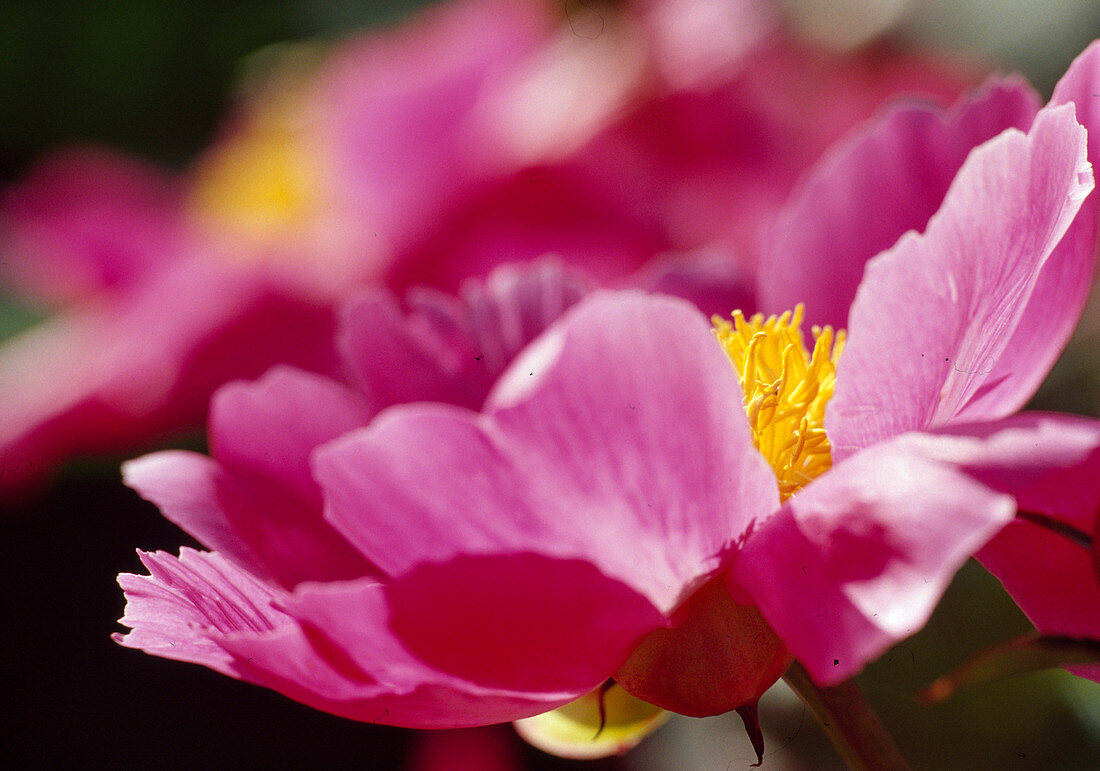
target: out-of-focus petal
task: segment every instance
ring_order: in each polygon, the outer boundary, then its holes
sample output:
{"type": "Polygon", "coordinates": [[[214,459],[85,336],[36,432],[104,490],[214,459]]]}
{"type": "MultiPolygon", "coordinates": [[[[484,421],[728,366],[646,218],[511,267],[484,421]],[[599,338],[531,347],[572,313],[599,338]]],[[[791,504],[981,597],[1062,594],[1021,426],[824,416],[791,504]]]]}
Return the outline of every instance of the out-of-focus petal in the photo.
{"type": "Polygon", "coordinates": [[[274,360],[329,374],[337,369],[331,342],[335,322],[330,309],[294,301],[273,291],[260,277],[199,261],[172,265],[120,306],[69,311],[6,343],[0,350],[0,465],[14,470],[0,477],[0,488],[6,489],[43,474],[61,458],[86,452],[109,452],[138,447],[152,436],[201,426],[211,393],[227,380],[260,376],[274,360]]]}
{"type": "Polygon", "coordinates": [[[949,466],[931,461],[892,442],[862,452],[834,467],[790,499],[779,512],[749,535],[732,574],[758,605],[767,620],[818,683],[831,684],[851,676],[893,644],[921,628],[960,565],[1013,517],[1014,503],[1008,495],[997,494],[949,466]]]}
{"type": "Polygon", "coordinates": [[[470,167],[471,151],[475,148],[471,123],[473,110],[494,81],[502,78],[540,44],[551,28],[551,16],[541,4],[528,0],[503,4],[486,0],[445,4],[428,10],[409,24],[382,34],[369,34],[340,50],[317,76],[319,113],[328,123],[322,139],[342,161],[334,171],[344,192],[377,228],[379,249],[399,249],[425,230],[433,230],[432,220],[443,210],[474,192],[482,170],[470,167]]]}
{"type": "Polygon", "coordinates": [[[0,203],[0,238],[4,245],[3,279],[34,299],[50,303],[66,303],[104,292],[116,292],[131,288],[176,255],[180,238],[176,185],[166,172],[138,160],[100,148],[76,148],[56,153],[40,162],[20,185],[5,192],[0,203]]]}
{"type": "Polygon", "coordinates": [[[567,269],[555,260],[546,259],[529,265],[508,265],[495,269],[483,282],[466,281],[458,299],[428,288],[410,291],[404,313],[390,293],[379,289],[365,291],[346,306],[338,343],[351,378],[377,408],[414,401],[441,401],[475,409],[480,408],[494,381],[520,350],[592,289],[590,282],[578,273],[567,269]]]}
{"type": "Polygon", "coordinates": [[[660,256],[652,260],[628,281],[630,285],[652,293],[667,294],[685,299],[693,303],[707,316],[718,315],[727,319],[732,311],[739,309],[750,316],[757,307],[751,276],[726,255],[708,249],[691,253],[660,256]]]}
{"type": "Polygon", "coordinates": [[[756,280],[761,311],[778,314],[803,302],[807,319],[816,324],[843,328],[867,261],[892,245],[908,230],[922,231],[941,203],[954,177],[972,149],[1010,127],[1027,130],[1039,108],[1038,95],[1020,78],[994,80],[976,94],[965,98],[947,112],[932,106],[897,106],[830,151],[800,184],[765,237],[756,280]]]}
{"type": "Polygon", "coordinates": [[[420,563],[445,561],[459,555],[534,553],[585,560],[648,597],[663,612],[670,612],[709,574],[721,567],[724,555],[752,519],[773,509],[778,497],[774,474],[752,446],[735,373],[700,314],[684,301],[623,293],[596,295],[580,305],[525,351],[498,383],[482,417],[457,409],[423,405],[392,408],[367,428],[326,445],[315,456],[315,473],[325,491],[330,521],[386,572],[398,576],[420,563]]]}
{"type": "Polygon", "coordinates": [[[1011,129],[971,153],[924,235],[909,233],[893,248],[869,262],[849,317],[849,337],[838,367],[836,393],[827,410],[826,424],[835,459],[904,431],[941,426],[963,413],[974,418],[967,404],[983,391],[983,418],[1012,413],[1020,404],[987,397],[999,384],[988,379],[1003,355],[1012,358],[1021,377],[1031,378],[1038,361],[1020,359],[1004,348],[1019,323],[1019,311],[1032,295],[1041,268],[1067,230],[1092,185],[1092,174],[1085,155],[1086,133],[1075,121],[1072,106],[1041,110],[1027,136],[1011,129]]]}

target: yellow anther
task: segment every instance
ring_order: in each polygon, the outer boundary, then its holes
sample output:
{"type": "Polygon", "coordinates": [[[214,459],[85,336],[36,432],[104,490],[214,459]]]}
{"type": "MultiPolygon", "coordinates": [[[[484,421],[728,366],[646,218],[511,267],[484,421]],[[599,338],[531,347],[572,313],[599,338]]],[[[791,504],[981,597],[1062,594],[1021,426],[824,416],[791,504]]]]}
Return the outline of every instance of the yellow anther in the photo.
{"type": "Polygon", "coordinates": [[[745,399],[744,406],[756,445],[775,470],[781,496],[784,500],[831,466],[830,446],[824,431],[824,408],[834,391],[836,364],[843,347],[844,331],[835,332],[829,327],[812,327],[814,342],[811,351],[806,348],[801,328],[805,308],[800,304],[794,310],[766,318],[761,313],[746,319],[741,311],[733,311],[733,324],[716,316],[713,320],[716,334],[739,375],[745,399]]]}

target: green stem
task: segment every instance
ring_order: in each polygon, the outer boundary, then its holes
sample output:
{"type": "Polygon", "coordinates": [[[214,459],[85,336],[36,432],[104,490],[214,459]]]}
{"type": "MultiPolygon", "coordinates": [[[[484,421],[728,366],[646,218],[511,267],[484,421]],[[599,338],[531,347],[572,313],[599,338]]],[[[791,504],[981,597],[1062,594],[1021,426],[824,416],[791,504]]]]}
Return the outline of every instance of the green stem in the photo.
{"type": "Polygon", "coordinates": [[[909,768],[896,744],[874,712],[854,681],[848,680],[835,686],[821,687],[816,686],[800,663],[795,662],[784,675],[784,680],[812,710],[828,736],[850,768],[871,771],[901,771],[909,768]]]}

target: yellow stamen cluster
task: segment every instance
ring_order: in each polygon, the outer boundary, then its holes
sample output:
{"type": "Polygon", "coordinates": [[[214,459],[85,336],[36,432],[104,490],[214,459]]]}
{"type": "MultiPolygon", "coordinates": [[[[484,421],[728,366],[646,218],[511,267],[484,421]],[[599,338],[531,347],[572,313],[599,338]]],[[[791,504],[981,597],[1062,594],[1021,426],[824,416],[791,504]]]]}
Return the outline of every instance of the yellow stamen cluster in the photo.
{"type": "Polygon", "coordinates": [[[712,319],[715,332],[737,370],[745,397],[745,407],[756,446],[775,470],[782,501],[786,499],[831,466],[830,446],[824,430],[824,407],[834,392],[836,365],[843,348],[845,331],[834,332],[831,327],[812,327],[814,342],[812,353],[807,350],[800,328],[805,307],[799,304],[794,311],[766,318],[759,313],[747,320],[740,311],[733,312],[733,324],[716,316],[712,319]]]}

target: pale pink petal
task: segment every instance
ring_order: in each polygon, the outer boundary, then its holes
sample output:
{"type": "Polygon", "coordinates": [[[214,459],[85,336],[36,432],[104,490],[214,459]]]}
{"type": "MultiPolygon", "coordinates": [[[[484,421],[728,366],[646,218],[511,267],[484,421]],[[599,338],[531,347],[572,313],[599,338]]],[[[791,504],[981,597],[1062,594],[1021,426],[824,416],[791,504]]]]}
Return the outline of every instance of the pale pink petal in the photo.
{"type": "Polygon", "coordinates": [[[120,623],[133,629],[127,635],[117,634],[113,637],[120,644],[166,658],[202,664],[225,674],[235,675],[233,656],[217,644],[217,637],[243,632],[258,634],[273,631],[289,622],[286,614],[272,607],[279,594],[241,570],[235,568],[215,553],[198,552],[184,547],[177,558],[163,552],[138,553],[151,575],[120,574],[119,583],[127,596],[127,607],[120,623]]]}
{"type": "MultiPolygon", "coordinates": [[[[963,414],[974,397],[999,386],[989,379],[1019,321],[1019,311],[1032,295],[1040,269],[1067,230],[1092,185],[1092,175],[1085,156],[1085,133],[1075,120],[1071,106],[1041,110],[1028,136],[1011,129],[971,153],[924,235],[909,233],[893,248],[870,262],[849,315],[849,338],[838,368],[836,393],[825,419],[835,458],[844,457],[862,447],[906,431],[941,426],[963,414]]],[[[1009,413],[1020,406],[995,400],[987,403],[984,418],[1009,413]]],[[[1033,378],[1032,362],[1016,362],[1020,377],[1033,378]]]]}
{"type": "Polygon", "coordinates": [[[815,324],[844,328],[867,260],[893,245],[908,230],[922,231],[939,206],[970,150],[1010,127],[1027,130],[1039,108],[1038,96],[1021,78],[993,80],[985,88],[946,111],[930,106],[897,106],[831,150],[800,184],[765,237],[757,277],[760,311],[777,314],[804,303],[807,318],[815,324]]]}
{"type": "Polygon", "coordinates": [[[1029,412],[988,423],[956,425],[927,433],[909,435],[899,442],[910,450],[937,461],[954,465],[988,487],[1014,496],[1021,510],[1042,514],[1086,533],[1092,530],[1100,503],[1100,421],[1077,416],[1029,412]]]}
{"type": "Polygon", "coordinates": [[[126,462],[122,466],[123,481],[143,498],[155,504],[164,517],[178,526],[206,547],[217,552],[246,569],[259,574],[267,574],[261,559],[241,538],[226,516],[219,495],[219,483],[224,474],[216,461],[204,455],[185,451],[163,451],[126,462]]]}
{"type": "Polygon", "coordinates": [[[759,607],[768,622],[818,683],[830,684],[850,677],[896,642],[921,629],[955,573],[965,560],[1011,519],[1015,508],[1011,497],[995,493],[944,464],[935,463],[892,442],[866,450],[837,465],[786,502],[783,508],[749,535],[732,575],[759,607]]]}
{"type": "Polygon", "coordinates": [[[401,575],[423,562],[445,562],[459,555],[501,555],[531,552],[561,559],[581,559],[639,591],[664,613],[673,610],[697,584],[722,566],[727,552],[752,519],[774,508],[778,499],[774,475],[752,446],[735,372],[700,314],[684,301],[623,293],[595,295],[581,304],[528,348],[498,383],[483,416],[443,406],[400,406],[383,413],[371,426],[323,447],[315,457],[315,474],[326,492],[329,519],[389,575],[401,575]]]}
{"type": "Polygon", "coordinates": [[[472,337],[484,359],[486,368],[493,377],[500,375],[520,352],[594,288],[586,276],[565,266],[555,259],[543,259],[530,264],[508,264],[495,269],[483,282],[466,281],[459,292],[467,313],[472,337]]]}
{"type": "Polygon", "coordinates": [[[99,148],[74,148],[58,152],[39,162],[21,184],[5,192],[0,202],[0,232],[5,258],[0,265],[5,280],[32,298],[52,303],[69,302],[102,292],[115,292],[134,287],[145,275],[178,256],[179,224],[175,183],[164,171],[136,159],[99,148]]]}
{"type": "MultiPolygon", "coordinates": [[[[1068,232],[1042,267],[1036,286],[1025,306],[1016,312],[1020,321],[987,379],[997,387],[976,398],[961,415],[964,419],[978,419],[990,415],[998,416],[1019,408],[1032,396],[1060,354],[1078,322],[1090,290],[1095,264],[1097,221],[1100,198],[1093,192],[1085,201],[1068,232]]],[[[1100,45],[1095,43],[1074,61],[1055,89],[1050,105],[1074,103],[1078,122],[1088,130],[1088,159],[1095,167],[1100,162],[1100,45]]]]}
{"type": "Polygon", "coordinates": [[[320,492],[312,477],[309,464],[310,454],[318,446],[368,422],[371,412],[355,393],[340,383],[318,375],[278,365],[255,382],[234,382],[220,388],[212,398],[208,422],[211,453],[228,471],[260,474],[293,491],[304,500],[318,508],[321,504],[320,492]]]}

